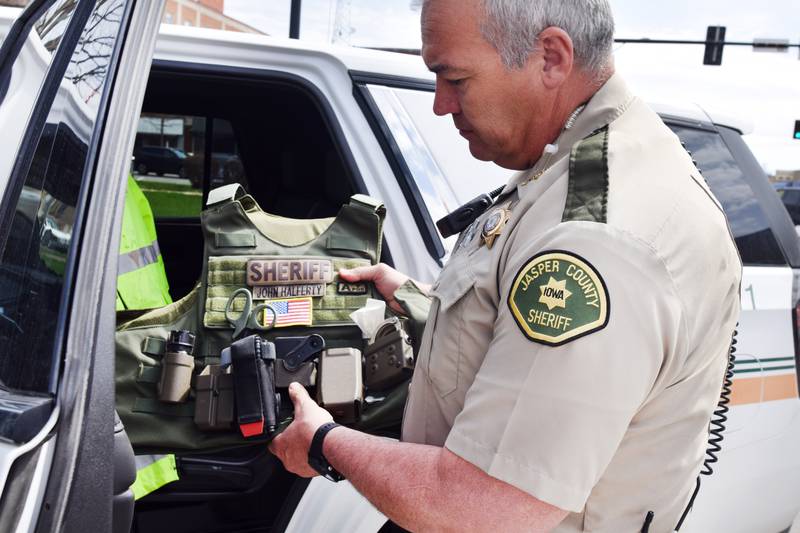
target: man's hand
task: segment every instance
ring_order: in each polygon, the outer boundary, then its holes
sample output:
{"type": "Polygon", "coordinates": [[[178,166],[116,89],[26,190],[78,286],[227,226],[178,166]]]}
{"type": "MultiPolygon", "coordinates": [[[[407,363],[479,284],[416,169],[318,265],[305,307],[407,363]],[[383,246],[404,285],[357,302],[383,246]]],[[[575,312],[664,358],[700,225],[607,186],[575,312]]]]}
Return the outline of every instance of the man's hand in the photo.
{"type": "Polygon", "coordinates": [[[394,298],[394,292],[410,278],[385,264],[381,263],[377,265],[359,267],[352,269],[343,269],[339,271],[339,276],[347,282],[369,281],[373,283],[380,294],[393,310],[401,314],[405,314],[404,310],[394,298]]]}
{"type": "Polygon", "coordinates": [[[279,435],[269,444],[270,451],[282,461],[286,469],[302,477],[313,477],[319,474],[308,465],[308,453],[311,441],[317,429],[324,424],[333,420],[329,412],[319,406],[309,395],[303,386],[295,382],[290,385],[288,391],[294,407],[294,421],[279,435]]]}

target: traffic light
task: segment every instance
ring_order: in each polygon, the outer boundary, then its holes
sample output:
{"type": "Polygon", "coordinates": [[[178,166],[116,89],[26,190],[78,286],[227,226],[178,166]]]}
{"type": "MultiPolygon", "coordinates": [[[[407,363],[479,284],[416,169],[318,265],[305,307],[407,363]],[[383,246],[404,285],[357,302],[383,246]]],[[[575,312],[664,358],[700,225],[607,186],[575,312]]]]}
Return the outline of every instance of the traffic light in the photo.
{"type": "Polygon", "coordinates": [[[796,139],[800,140],[800,120],[796,120],[795,122],[794,133],[794,139],[796,139]]]}
{"type": "Polygon", "coordinates": [[[726,31],[726,27],[722,26],[708,26],[703,64],[718,66],[722,64],[722,57],[726,31]]]}

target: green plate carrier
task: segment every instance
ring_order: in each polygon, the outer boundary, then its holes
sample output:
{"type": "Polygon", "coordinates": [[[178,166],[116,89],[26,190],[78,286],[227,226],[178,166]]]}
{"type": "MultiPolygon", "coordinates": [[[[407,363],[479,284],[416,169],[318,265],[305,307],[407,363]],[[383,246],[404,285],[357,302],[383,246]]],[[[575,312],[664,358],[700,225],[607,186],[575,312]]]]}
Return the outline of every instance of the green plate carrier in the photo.
{"type": "MultiPolygon", "coordinates": [[[[159,401],[157,391],[166,339],[171,330],[187,330],[196,334],[194,375],[199,374],[206,365],[219,363],[220,351],[231,344],[233,327],[225,319],[225,306],[230,295],[239,288],[248,288],[246,267],[249,260],[292,259],[326,259],[333,262],[334,281],[326,284],[323,295],[312,298],[312,326],[289,326],[268,331],[263,336],[269,340],[277,336],[320,334],[325,338],[326,346],[364,348],[361,332],[348,315],[365,305],[367,298],[380,298],[369,283],[365,294],[339,294],[337,283],[339,269],[375,264],[379,261],[385,208],[380,202],[363,195],[354,195],[335,218],[307,220],[288,219],[266,213],[237,183],[211,191],[206,209],[201,216],[204,239],[204,265],[200,282],[187,296],[168,306],[150,311],[127,321],[128,313],[119,314],[116,341],[116,407],[136,452],[159,453],[185,450],[210,451],[246,444],[258,439],[243,439],[236,428],[220,431],[202,431],[194,423],[194,390],[185,403],[170,404],[159,401]]],[[[357,426],[363,429],[376,430],[399,425],[408,384],[403,384],[386,394],[383,401],[366,406],[357,426]]],[[[290,423],[290,412],[284,409],[281,427],[290,423]]]]}

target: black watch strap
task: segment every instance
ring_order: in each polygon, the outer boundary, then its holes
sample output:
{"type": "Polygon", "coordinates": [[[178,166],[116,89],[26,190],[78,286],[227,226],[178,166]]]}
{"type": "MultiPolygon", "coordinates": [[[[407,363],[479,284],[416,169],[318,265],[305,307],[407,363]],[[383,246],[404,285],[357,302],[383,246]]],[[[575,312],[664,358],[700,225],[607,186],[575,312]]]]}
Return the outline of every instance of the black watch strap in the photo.
{"type": "Polygon", "coordinates": [[[313,437],[309,448],[308,459],[309,465],[320,474],[327,479],[336,482],[343,480],[345,478],[339,472],[332,467],[324,456],[323,451],[323,442],[327,433],[340,425],[334,422],[328,422],[317,429],[313,437]]]}

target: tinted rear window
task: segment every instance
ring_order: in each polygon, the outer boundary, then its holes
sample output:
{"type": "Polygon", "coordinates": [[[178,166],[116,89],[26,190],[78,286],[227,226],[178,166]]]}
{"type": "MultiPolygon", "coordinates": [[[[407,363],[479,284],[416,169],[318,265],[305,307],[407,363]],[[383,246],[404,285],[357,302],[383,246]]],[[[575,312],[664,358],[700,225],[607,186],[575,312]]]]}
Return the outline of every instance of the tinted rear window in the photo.
{"type": "Polygon", "coordinates": [[[789,204],[795,204],[800,203],[800,190],[789,190],[783,189],[785,190],[778,191],[780,196],[782,197],[784,203],[789,204]]]}
{"type": "Polygon", "coordinates": [[[718,133],[711,131],[670,124],[671,129],[678,135],[692,154],[715,196],[722,205],[727,217],[743,262],[750,265],[782,265],[787,264],[763,210],[745,175],[718,133]]]}

